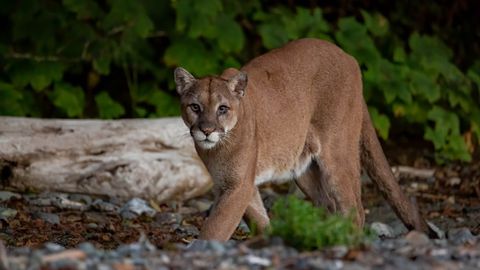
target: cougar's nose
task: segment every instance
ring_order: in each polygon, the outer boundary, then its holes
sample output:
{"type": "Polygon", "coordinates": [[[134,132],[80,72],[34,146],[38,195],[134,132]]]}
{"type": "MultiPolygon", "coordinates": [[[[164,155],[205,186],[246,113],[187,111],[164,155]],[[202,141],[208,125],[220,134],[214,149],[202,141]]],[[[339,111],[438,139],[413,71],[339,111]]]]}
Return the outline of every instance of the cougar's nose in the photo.
{"type": "Polygon", "coordinates": [[[214,127],[201,127],[200,130],[207,136],[211,134],[215,129],[214,127]]]}

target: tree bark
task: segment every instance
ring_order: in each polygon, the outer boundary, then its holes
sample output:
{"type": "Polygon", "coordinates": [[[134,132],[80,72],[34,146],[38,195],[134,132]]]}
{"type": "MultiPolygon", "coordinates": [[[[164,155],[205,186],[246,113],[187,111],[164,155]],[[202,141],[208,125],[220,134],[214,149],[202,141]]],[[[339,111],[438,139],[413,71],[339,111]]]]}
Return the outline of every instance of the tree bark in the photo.
{"type": "Polygon", "coordinates": [[[105,120],[58,120],[9,117],[0,117],[0,184],[17,190],[30,189],[94,194],[121,197],[139,197],[163,202],[169,200],[183,200],[203,194],[211,187],[210,176],[195,152],[188,130],[180,118],[167,118],[152,120],[140,119],[103,121],[105,120]]]}

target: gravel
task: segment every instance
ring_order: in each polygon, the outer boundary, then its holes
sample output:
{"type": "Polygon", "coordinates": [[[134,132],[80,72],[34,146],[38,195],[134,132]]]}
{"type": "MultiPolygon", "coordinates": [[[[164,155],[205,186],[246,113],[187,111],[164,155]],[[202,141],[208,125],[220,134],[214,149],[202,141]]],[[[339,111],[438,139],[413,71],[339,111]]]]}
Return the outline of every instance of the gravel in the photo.
{"type": "MultiPolygon", "coordinates": [[[[33,250],[26,248],[14,248],[7,251],[6,269],[14,270],[33,269],[100,269],[428,269],[442,267],[439,269],[478,269],[480,265],[480,238],[476,236],[469,236],[467,242],[433,241],[427,238],[424,234],[417,232],[411,232],[405,236],[395,239],[376,240],[366,246],[354,248],[348,248],[344,246],[338,246],[316,251],[302,252],[284,245],[279,241],[271,241],[267,239],[257,239],[263,243],[262,247],[255,247],[255,238],[245,242],[239,241],[229,241],[225,243],[213,241],[198,240],[188,245],[178,245],[172,250],[161,250],[152,245],[143,234],[136,243],[121,246],[113,250],[96,249],[92,244],[87,242],[79,244],[77,248],[71,249],[66,249],[56,243],[47,243],[42,248],[33,250]]],[[[467,229],[460,229],[448,234],[454,237],[468,235],[467,229]]]]}

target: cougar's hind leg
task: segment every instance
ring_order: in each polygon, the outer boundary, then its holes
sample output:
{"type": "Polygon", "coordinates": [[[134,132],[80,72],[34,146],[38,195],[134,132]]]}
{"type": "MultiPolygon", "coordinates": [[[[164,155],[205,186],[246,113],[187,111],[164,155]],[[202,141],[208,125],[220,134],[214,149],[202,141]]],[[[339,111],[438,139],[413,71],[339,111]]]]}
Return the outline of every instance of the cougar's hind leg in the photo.
{"type": "Polygon", "coordinates": [[[323,160],[324,168],[327,175],[325,183],[329,188],[337,208],[336,210],[346,216],[353,215],[354,221],[360,228],[364,226],[365,215],[361,199],[361,193],[360,168],[358,147],[353,147],[348,151],[343,152],[341,151],[332,152],[332,156],[328,157],[323,160]]]}
{"type": "Polygon", "coordinates": [[[299,177],[295,181],[297,185],[300,189],[316,206],[320,206],[325,207],[328,211],[332,212],[336,212],[337,208],[336,204],[329,189],[326,184],[326,178],[328,177],[325,172],[316,161],[312,161],[308,169],[299,177]]]}

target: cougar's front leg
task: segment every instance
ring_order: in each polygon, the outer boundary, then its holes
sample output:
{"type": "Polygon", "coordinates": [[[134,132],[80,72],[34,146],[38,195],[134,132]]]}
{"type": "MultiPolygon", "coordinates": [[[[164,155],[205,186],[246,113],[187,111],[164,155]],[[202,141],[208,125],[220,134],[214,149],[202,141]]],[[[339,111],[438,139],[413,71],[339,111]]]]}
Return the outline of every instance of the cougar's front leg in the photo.
{"type": "Polygon", "coordinates": [[[250,203],[247,208],[245,214],[245,216],[248,222],[254,222],[257,227],[258,232],[263,232],[270,222],[267,212],[264,205],[259,191],[257,187],[255,187],[255,191],[250,203]]]}
{"type": "Polygon", "coordinates": [[[219,188],[214,204],[209,216],[202,227],[199,238],[209,240],[227,241],[231,236],[240,222],[242,217],[244,214],[247,207],[250,203],[256,189],[252,180],[251,180],[240,183],[238,181],[234,186],[230,186],[225,188],[219,188]]]}

